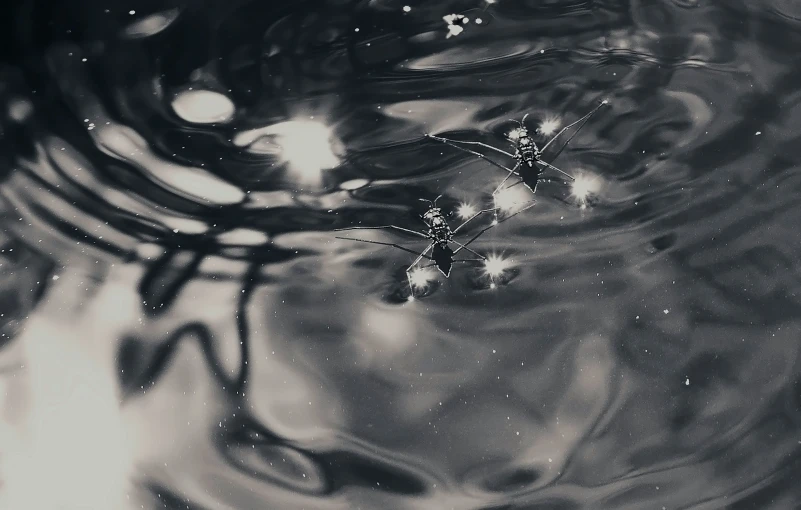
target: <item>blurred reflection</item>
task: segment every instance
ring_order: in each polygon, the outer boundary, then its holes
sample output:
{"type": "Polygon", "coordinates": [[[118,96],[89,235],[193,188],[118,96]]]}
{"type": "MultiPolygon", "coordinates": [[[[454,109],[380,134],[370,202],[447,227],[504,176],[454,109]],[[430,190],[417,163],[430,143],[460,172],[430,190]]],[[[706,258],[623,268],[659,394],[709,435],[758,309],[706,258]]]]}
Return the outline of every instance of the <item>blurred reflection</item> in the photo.
{"type": "Polygon", "coordinates": [[[21,345],[22,369],[12,378],[3,378],[7,396],[3,411],[3,436],[0,440],[0,463],[3,483],[0,498],[1,508],[61,508],[65,509],[140,508],[130,498],[134,464],[131,438],[121,415],[119,389],[113,363],[114,338],[131,325],[139,306],[130,282],[108,282],[97,292],[89,274],[73,269],[59,273],[60,278],[52,284],[42,303],[26,322],[24,330],[16,341],[21,345]]]}

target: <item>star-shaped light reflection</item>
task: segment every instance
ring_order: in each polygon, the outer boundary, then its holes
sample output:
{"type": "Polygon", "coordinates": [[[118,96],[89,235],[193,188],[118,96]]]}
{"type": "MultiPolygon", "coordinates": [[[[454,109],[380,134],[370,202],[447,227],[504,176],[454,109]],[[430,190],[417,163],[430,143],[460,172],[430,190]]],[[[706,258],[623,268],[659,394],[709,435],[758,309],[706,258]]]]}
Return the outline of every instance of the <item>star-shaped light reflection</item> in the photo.
{"type": "Polygon", "coordinates": [[[518,140],[522,135],[524,131],[524,129],[519,127],[511,130],[507,135],[507,137],[511,140],[518,140]]]}
{"type": "Polygon", "coordinates": [[[538,129],[539,133],[545,136],[549,136],[555,134],[560,127],[561,121],[558,117],[554,116],[544,118],[538,129]]]}
{"type": "Polygon", "coordinates": [[[508,269],[512,266],[512,262],[510,259],[506,259],[499,255],[494,255],[494,254],[487,257],[484,266],[485,273],[492,278],[495,278],[502,275],[504,271],[508,269]]]}
{"type": "Polygon", "coordinates": [[[582,209],[586,208],[589,198],[598,194],[602,186],[602,182],[600,178],[594,175],[585,173],[577,173],[574,180],[571,185],[571,195],[582,209]]]}
{"type": "Polygon", "coordinates": [[[428,286],[430,282],[434,281],[436,278],[436,272],[430,268],[422,268],[418,267],[409,272],[409,278],[413,288],[424,288],[428,286]]]}
{"type": "Polygon", "coordinates": [[[497,286],[496,280],[500,279],[508,269],[512,267],[513,263],[510,259],[506,259],[500,255],[494,254],[487,257],[484,264],[483,270],[486,276],[489,277],[489,287],[494,290],[497,286]]]}
{"type": "Polygon", "coordinates": [[[459,205],[457,211],[457,215],[462,219],[467,219],[475,215],[477,211],[476,207],[468,203],[464,202],[459,205]]]}

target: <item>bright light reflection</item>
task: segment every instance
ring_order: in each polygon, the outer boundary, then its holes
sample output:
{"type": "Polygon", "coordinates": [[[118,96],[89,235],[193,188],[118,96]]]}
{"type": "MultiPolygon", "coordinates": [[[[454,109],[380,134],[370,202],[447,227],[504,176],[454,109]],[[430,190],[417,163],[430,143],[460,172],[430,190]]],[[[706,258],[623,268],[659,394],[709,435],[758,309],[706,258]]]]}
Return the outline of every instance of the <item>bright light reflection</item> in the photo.
{"type": "Polygon", "coordinates": [[[434,270],[430,268],[424,268],[418,267],[409,272],[409,278],[413,288],[420,288],[424,289],[428,284],[436,279],[436,274],[434,270]]]}
{"type": "Polygon", "coordinates": [[[571,195],[576,201],[582,209],[586,208],[589,198],[594,195],[597,195],[602,186],[602,182],[600,178],[594,175],[585,173],[577,173],[571,187],[571,195]]]}
{"type": "Polygon", "coordinates": [[[500,276],[501,274],[512,266],[512,260],[506,259],[499,255],[490,255],[485,262],[484,269],[485,273],[492,278],[500,276]]]}
{"type": "Polygon", "coordinates": [[[513,263],[511,260],[504,258],[500,255],[493,254],[488,256],[483,269],[485,274],[489,277],[490,281],[489,287],[493,289],[497,288],[496,279],[502,275],[506,270],[512,267],[513,263]]]}
{"type": "Polygon", "coordinates": [[[549,136],[555,134],[560,127],[561,121],[558,117],[552,116],[544,119],[541,123],[538,130],[541,134],[545,136],[549,136]]]}
{"type": "Polygon", "coordinates": [[[460,14],[450,14],[443,17],[443,20],[446,22],[448,31],[446,38],[457,36],[462,33],[464,29],[462,25],[468,23],[469,19],[464,16],[460,14]]]}
{"type": "Polygon", "coordinates": [[[304,180],[319,181],[322,170],[333,168],[339,164],[339,160],[332,150],[331,138],[332,132],[330,128],[316,121],[290,121],[273,126],[276,130],[282,150],[282,159],[301,173],[304,180]]]}
{"type": "Polygon", "coordinates": [[[522,128],[513,128],[507,135],[507,137],[511,140],[516,140],[520,138],[525,130],[522,128]]]}
{"type": "Polygon", "coordinates": [[[521,205],[531,201],[531,197],[527,187],[522,184],[519,184],[504,188],[495,195],[495,206],[499,208],[502,212],[507,213],[521,205]]]}
{"type": "Polygon", "coordinates": [[[247,147],[248,152],[276,155],[298,174],[298,179],[307,184],[318,185],[322,177],[322,170],[336,167],[340,162],[334,151],[335,140],[331,129],[322,123],[314,120],[292,120],[241,132],[234,137],[233,142],[236,146],[247,147]]]}
{"type": "Polygon", "coordinates": [[[461,203],[457,210],[457,215],[462,219],[466,219],[471,217],[476,214],[477,210],[475,206],[467,203],[461,203]]]}

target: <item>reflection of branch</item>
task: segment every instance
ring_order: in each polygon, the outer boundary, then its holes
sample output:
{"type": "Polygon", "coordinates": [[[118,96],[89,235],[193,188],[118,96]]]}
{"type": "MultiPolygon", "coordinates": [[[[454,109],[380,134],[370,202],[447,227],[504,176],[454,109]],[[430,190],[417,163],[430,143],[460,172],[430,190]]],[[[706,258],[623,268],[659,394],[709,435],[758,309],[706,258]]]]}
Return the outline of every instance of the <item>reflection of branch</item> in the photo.
{"type": "MultiPolygon", "coordinates": [[[[243,277],[242,290],[237,301],[235,312],[239,340],[240,352],[239,368],[234,377],[230,377],[224,365],[217,354],[214,343],[215,339],[213,334],[205,324],[196,321],[185,324],[172,333],[167,339],[156,348],[148,360],[144,361],[146,368],[139,374],[134,373],[123,382],[123,387],[132,389],[154,383],[171,360],[178,345],[186,335],[195,336],[208,363],[212,374],[220,383],[224,390],[232,395],[241,394],[246,383],[249,367],[249,326],[247,318],[247,309],[262,266],[261,262],[253,262],[243,277]]],[[[121,346],[119,360],[123,374],[130,371],[130,365],[136,362],[136,358],[143,358],[142,347],[135,339],[129,339],[121,346]]]]}
{"type": "Polygon", "coordinates": [[[145,301],[144,312],[150,316],[157,316],[166,312],[186,283],[198,274],[198,269],[204,258],[204,253],[181,252],[174,250],[170,250],[158,259],[148,270],[139,284],[139,292],[145,301]],[[180,268],[172,274],[167,274],[172,265],[180,263],[180,268]],[[182,258],[189,258],[189,260],[182,264],[182,258]]]}
{"type": "Polygon", "coordinates": [[[249,356],[250,330],[247,318],[248,305],[260,273],[262,266],[261,262],[254,262],[250,266],[245,274],[241,293],[237,305],[236,316],[238,329],[240,340],[240,352],[241,358],[240,377],[237,381],[236,388],[237,393],[244,389],[246,383],[249,370],[249,364],[248,360],[249,356]]]}

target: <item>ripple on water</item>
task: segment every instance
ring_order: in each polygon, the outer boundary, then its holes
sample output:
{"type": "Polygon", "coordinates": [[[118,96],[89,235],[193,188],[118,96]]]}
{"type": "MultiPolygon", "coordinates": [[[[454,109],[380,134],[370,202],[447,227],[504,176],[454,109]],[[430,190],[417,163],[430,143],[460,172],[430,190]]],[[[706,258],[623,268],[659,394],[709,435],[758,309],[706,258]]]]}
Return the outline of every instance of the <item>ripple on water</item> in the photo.
{"type": "MultiPolygon", "coordinates": [[[[783,0],[695,5],[692,1],[501,1],[450,6],[380,0],[364,3],[332,1],[318,11],[303,3],[207,3],[202,10],[122,8],[112,29],[91,26],[105,16],[77,3],[51,31],[73,43],[36,42],[48,50],[44,64],[25,68],[26,84],[10,72],[2,76],[5,235],[16,237],[0,246],[0,271],[7,279],[0,297],[0,336],[19,332],[51,273],[26,244],[64,260],[137,266],[140,338],[120,351],[127,416],[143,414],[170,365],[179,362],[178,344],[198,340],[196,375],[210,378],[213,392],[170,389],[176,401],[222,410],[209,424],[180,416],[173,426],[199,458],[160,451],[162,504],[241,508],[568,508],[790,507],[796,498],[799,409],[799,291],[797,222],[798,124],[797,8],[783,0]],[[539,186],[536,208],[487,233],[470,247],[512,261],[508,268],[492,258],[489,275],[479,266],[429,281],[410,303],[405,271],[415,253],[333,240],[333,227],[391,224],[421,229],[419,199],[443,194],[442,209],[454,212],[462,199],[478,207],[504,173],[478,158],[422,138],[427,132],[503,146],[513,117],[553,133],[602,97],[610,97],[614,106],[592,119],[553,163],[562,169],[598,175],[570,189],[556,179],[539,186]],[[448,38],[443,16],[459,9],[472,19],[461,34],[448,38]],[[594,195],[582,210],[582,190],[594,195]],[[493,21],[476,26],[476,15],[493,21]]],[[[407,236],[382,231],[369,238],[416,248],[407,236]]],[[[141,419],[162,426],[163,408],[141,419]]]]}
{"type": "Polygon", "coordinates": [[[304,494],[322,494],[331,490],[331,483],[325,470],[318,460],[288,445],[283,444],[275,438],[256,427],[246,425],[243,429],[237,432],[234,436],[222,438],[220,446],[223,450],[223,454],[231,459],[232,465],[251,476],[255,476],[293,491],[297,491],[304,494]]]}

